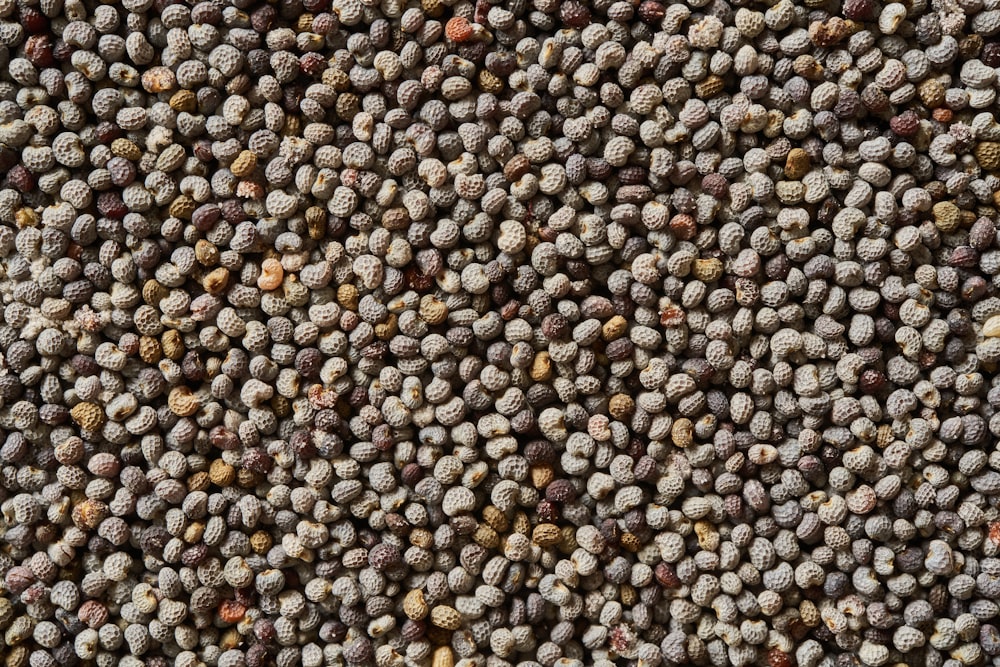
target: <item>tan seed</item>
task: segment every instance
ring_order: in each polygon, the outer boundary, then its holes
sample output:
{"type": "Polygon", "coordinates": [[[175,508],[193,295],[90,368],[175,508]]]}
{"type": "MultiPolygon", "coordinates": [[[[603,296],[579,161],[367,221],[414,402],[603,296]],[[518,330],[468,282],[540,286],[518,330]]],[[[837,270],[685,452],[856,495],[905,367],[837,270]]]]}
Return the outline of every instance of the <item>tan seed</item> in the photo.
{"type": "Polygon", "coordinates": [[[561,541],[562,537],[559,527],[554,524],[548,523],[544,523],[536,526],[532,534],[532,541],[540,547],[549,547],[557,545],[561,541]]]}
{"type": "Polygon", "coordinates": [[[454,659],[452,649],[447,646],[439,646],[434,652],[431,667],[454,667],[454,659]]]}
{"type": "Polygon", "coordinates": [[[433,625],[446,630],[457,630],[461,625],[461,616],[455,608],[445,605],[438,605],[431,610],[430,619],[433,625]]]}
{"type": "Polygon", "coordinates": [[[785,172],[785,177],[791,180],[799,180],[808,173],[811,167],[811,161],[807,152],[800,148],[793,148],[787,156],[784,170],[785,172]]]}
{"type": "Polygon", "coordinates": [[[423,590],[418,589],[413,589],[404,597],[403,606],[403,612],[410,620],[423,620],[429,612],[428,606],[424,598],[423,590]]]}
{"type": "Polygon", "coordinates": [[[178,386],[170,391],[168,398],[168,406],[173,413],[179,416],[184,417],[192,416],[197,412],[201,405],[201,400],[191,389],[185,386],[178,386]]]}
{"type": "Polygon", "coordinates": [[[248,150],[243,150],[237,157],[230,167],[230,171],[237,177],[242,178],[249,176],[257,166],[257,156],[252,152],[248,150]]]}
{"type": "Polygon", "coordinates": [[[101,429],[105,422],[105,412],[100,406],[95,403],[89,402],[81,402],[72,408],[70,412],[72,419],[79,425],[81,429],[88,431],[96,431],[101,429]]]}
{"type": "Polygon", "coordinates": [[[981,142],[975,147],[974,154],[981,168],[991,170],[1000,169],[1000,143],[987,141],[981,142]]]}

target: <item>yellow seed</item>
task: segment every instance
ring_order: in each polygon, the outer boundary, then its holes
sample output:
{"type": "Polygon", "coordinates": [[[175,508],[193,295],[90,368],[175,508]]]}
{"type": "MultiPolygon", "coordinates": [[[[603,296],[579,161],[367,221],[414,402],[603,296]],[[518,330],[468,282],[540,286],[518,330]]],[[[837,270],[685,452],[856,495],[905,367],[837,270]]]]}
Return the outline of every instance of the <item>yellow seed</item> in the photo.
{"type": "Polygon", "coordinates": [[[635,406],[633,398],[626,394],[616,394],[609,400],[609,413],[616,419],[624,419],[630,416],[634,410],[635,406]]]}
{"type": "Polygon", "coordinates": [[[696,278],[706,283],[714,282],[720,278],[723,270],[723,266],[720,260],[715,258],[697,259],[693,262],[692,269],[692,275],[696,278]]]}
{"type": "Polygon", "coordinates": [[[197,107],[197,99],[195,93],[189,90],[180,90],[172,95],[169,103],[172,109],[178,112],[186,112],[191,113],[195,111],[197,107]]]}
{"type": "Polygon", "coordinates": [[[958,226],[961,219],[961,211],[954,203],[947,201],[942,201],[934,204],[932,211],[936,227],[946,233],[954,232],[958,226]]]}
{"type": "Polygon", "coordinates": [[[154,364],[158,362],[162,357],[162,350],[159,341],[149,336],[141,336],[139,342],[139,356],[145,363],[154,364]]]}
{"type": "Polygon", "coordinates": [[[347,310],[356,311],[358,307],[359,297],[357,287],[349,284],[343,284],[338,287],[337,294],[338,303],[347,310]]]}
{"type": "Polygon", "coordinates": [[[535,355],[529,373],[531,379],[537,382],[544,382],[552,378],[552,365],[549,353],[545,351],[541,351],[535,355]]]}
{"type": "Polygon", "coordinates": [[[800,148],[793,148],[789,153],[787,157],[784,171],[786,178],[793,180],[799,180],[810,170],[811,162],[808,153],[804,150],[800,148]]]}
{"type": "Polygon", "coordinates": [[[170,359],[176,361],[182,358],[186,351],[181,334],[175,329],[169,329],[162,335],[161,344],[164,355],[170,359]]]}

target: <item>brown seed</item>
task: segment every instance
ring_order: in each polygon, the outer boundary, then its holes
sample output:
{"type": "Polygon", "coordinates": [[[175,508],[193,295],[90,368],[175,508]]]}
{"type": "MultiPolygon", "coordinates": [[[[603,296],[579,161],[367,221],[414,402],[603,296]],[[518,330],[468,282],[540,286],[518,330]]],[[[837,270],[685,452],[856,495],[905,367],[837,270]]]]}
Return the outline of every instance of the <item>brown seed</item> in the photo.
{"type": "Polygon", "coordinates": [[[531,170],[531,166],[527,157],[522,154],[517,154],[507,161],[504,167],[504,176],[509,182],[514,183],[531,170]]]}

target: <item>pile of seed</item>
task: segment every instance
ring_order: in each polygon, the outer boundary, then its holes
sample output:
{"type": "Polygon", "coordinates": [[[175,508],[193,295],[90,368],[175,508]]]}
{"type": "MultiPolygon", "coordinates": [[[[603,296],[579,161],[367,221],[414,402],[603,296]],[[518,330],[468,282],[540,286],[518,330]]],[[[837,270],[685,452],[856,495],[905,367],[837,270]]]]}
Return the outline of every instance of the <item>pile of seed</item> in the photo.
{"type": "Polygon", "coordinates": [[[202,0],[0,0],[0,651],[5,667],[427,667],[978,666],[1000,657],[1000,242],[997,238],[1000,179],[1000,7],[995,0],[780,0],[761,4],[747,0],[202,0]]]}

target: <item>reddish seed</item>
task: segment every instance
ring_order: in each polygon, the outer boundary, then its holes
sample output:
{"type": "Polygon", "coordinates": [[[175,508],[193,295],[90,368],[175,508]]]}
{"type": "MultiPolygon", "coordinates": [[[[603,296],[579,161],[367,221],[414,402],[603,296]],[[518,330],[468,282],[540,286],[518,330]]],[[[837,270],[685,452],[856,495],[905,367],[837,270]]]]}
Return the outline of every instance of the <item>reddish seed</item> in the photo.
{"type": "Polygon", "coordinates": [[[989,529],[989,537],[995,544],[1000,545],[1000,521],[995,521],[990,524],[989,529]]]}
{"type": "Polygon", "coordinates": [[[51,36],[42,34],[29,36],[25,43],[25,55],[30,62],[35,66],[41,68],[51,67],[55,61],[53,54],[53,46],[51,36]]]}
{"type": "Polygon", "coordinates": [[[226,623],[235,623],[242,619],[245,613],[246,609],[242,604],[234,600],[224,600],[219,607],[219,618],[226,623]]]}
{"type": "Polygon", "coordinates": [[[648,0],[639,4],[638,13],[639,19],[645,23],[650,24],[654,24],[662,20],[665,16],[665,7],[660,3],[653,0],[648,0]]]}
{"type": "Polygon", "coordinates": [[[889,122],[890,128],[896,134],[903,137],[909,137],[915,135],[919,127],[919,118],[913,111],[907,110],[897,116],[892,117],[889,122]]]}
{"type": "Polygon", "coordinates": [[[31,192],[35,187],[35,177],[29,170],[22,165],[18,164],[10,168],[8,175],[8,181],[11,187],[22,192],[31,192]]]}
{"type": "Polygon", "coordinates": [[[581,3],[573,0],[563,3],[560,12],[560,18],[567,26],[578,29],[584,28],[591,23],[591,13],[589,9],[581,3]]]}
{"type": "Polygon", "coordinates": [[[685,214],[680,214],[673,217],[670,221],[669,225],[675,236],[680,240],[686,241],[692,239],[697,233],[697,225],[695,220],[691,215],[685,214]]]}
{"type": "Polygon", "coordinates": [[[861,391],[866,394],[872,394],[877,392],[884,386],[886,379],[885,375],[880,370],[868,368],[862,371],[859,382],[861,391]]]}
{"type": "Polygon", "coordinates": [[[768,664],[772,667],[791,667],[792,663],[788,654],[776,648],[772,648],[768,653],[768,664]]]}
{"type": "Polygon", "coordinates": [[[476,0],[474,19],[478,24],[486,24],[489,10],[493,6],[486,0],[476,0]]]}
{"type": "Polygon", "coordinates": [[[871,0],[847,0],[843,5],[842,11],[845,17],[853,20],[860,21],[870,20],[874,18],[874,2],[871,0]]]}
{"type": "Polygon", "coordinates": [[[472,25],[465,17],[452,17],[445,26],[446,37],[452,41],[458,43],[464,42],[471,38],[473,33],[472,25]]]}
{"type": "Polygon", "coordinates": [[[122,137],[124,133],[118,125],[109,121],[102,121],[95,128],[98,138],[103,144],[109,144],[116,139],[122,137]]]}
{"type": "Polygon", "coordinates": [[[128,209],[118,194],[114,192],[103,192],[98,196],[97,207],[102,216],[112,219],[118,220],[123,219],[128,212],[128,209]]]}
{"type": "Polygon", "coordinates": [[[326,68],[326,62],[320,54],[313,52],[302,55],[300,59],[300,70],[304,73],[313,76],[321,74],[326,68]]]}
{"type": "Polygon", "coordinates": [[[19,21],[26,32],[33,35],[47,31],[49,27],[49,22],[46,16],[34,8],[23,5],[19,9],[19,21]]]}
{"type": "Polygon", "coordinates": [[[671,306],[660,312],[660,322],[662,326],[669,327],[677,327],[684,323],[686,316],[684,310],[675,306],[671,306]]]}
{"type": "Polygon", "coordinates": [[[948,123],[952,121],[953,117],[953,112],[949,109],[943,107],[939,107],[933,111],[932,116],[937,121],[944,123],[948,123]]]}

